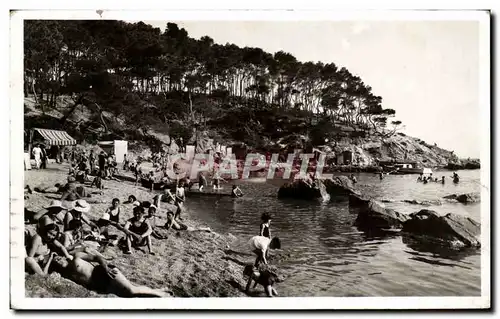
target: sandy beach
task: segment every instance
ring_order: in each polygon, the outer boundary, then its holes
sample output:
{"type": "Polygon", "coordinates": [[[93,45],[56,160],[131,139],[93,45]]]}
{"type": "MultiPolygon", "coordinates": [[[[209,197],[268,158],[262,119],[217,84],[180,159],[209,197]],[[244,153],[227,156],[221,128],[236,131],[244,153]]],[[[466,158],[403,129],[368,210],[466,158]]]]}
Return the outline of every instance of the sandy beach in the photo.
{"type": "MultiPolygon", "coordinates": [[[[196,231],[192,232],[168,230],[168,239],[160,240],[153,239],[153,244],[156,255],[152,256],[136,249],[132,255],[126,255],[117,247],[106,247],[102,254],[115,258],[110,262],[117,266],[133,284],[145,285],[158,289],[170,290],[175,297],[246,296],[242,290],[245,284],[242,272],[244,266],[240,264],[253,262],[253,256],[231,253],[229,248],[237,239],[230,234],[222,234],[196,231]]],[[[51,273],[47,279],[34,275],[26,275],[26,297],[115,297],[111,295],[101,295],[63,278],[58,273],[51,273]]],[[[93,204],[88,216],[96,221],[110,204],[113,198],[119,198],[122,203],[126,201],[129,195],[134,195],[141,201],[147,200],[152,201],[154,194],[141,187],[125,181],[106,181],[103,195],[92,195],[88,202],[100,201],[101,203],[93,204]]],[[[39,185],[52,185],[66,181],[68,168],[67,164],[50,164],[46,170],[31,170],[25,172],[25,185],[29,185],[33,188],[39,185]]],[[[56,194],[43,194],[34,192],[24,201],[27,209],[36,211],[47,205],[52,200],[61,197],[56,194]]],[[[132,208],[130,204],[122,204],[121,224],[132,216],[132,208]]],[[[189,217],[189,201],[183,222],[192,227],[205,226],[189,217]]],[[[160,211],[157,225],[163,224],[166,220],[165,213],[160,211]]],[[[122,234],[111,226],[111,233],[122,234]]],[[[34,225],[26,225],[27,229],[34,229],[34,225]]]]}

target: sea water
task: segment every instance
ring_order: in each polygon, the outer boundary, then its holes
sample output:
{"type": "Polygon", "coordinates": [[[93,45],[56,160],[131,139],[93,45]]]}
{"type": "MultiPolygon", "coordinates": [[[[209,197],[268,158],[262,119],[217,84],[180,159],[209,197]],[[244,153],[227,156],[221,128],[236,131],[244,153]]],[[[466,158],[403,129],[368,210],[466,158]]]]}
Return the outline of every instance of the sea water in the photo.
{"type": "MultiPolygon", "coordinates": [[[[286,280],[277,286],[282,296],[480,296],[480,250],[452,251],[434,246],[424,245],[404,236],[396,235],[377,237],[360,231],[353,225],[357,215],[349,212],[347,199],[324,203],[320,203],[297,200],[278,200],[277,193],[282,180],[274,180],[264,182],[242,181],[236,182],[245,194],[243,198],[234,200],[229,198],[189,198],[187,205],[194,217],[201,220],[218,232],[232,234],[239,238],[248,239],[258,234],[261,214],[268,211],[272,214],[271,235],[281,237],[283,251],[289,256],[278,264],[279,268],[286,276],[286,280]]],[[[468,216],[480,222],[480,203],[465,205],[444,200],[442,196],[481,191],[480,170],[458,172],[461,178],[459,184],[453,184],[450,171],[434,172],[435,177],[447,176],[445,184],[437,183],[422,184],[416,181],[417,175],[390,175],[381,180],[374,174],[355,174],[358,180],[357,187],[364,193],[385,201],[384,205],[403,213],[410,213],[426,208],[442,213],[451,212],[468,216]],[[441,200],[441,205],[426,206],[403,203],[402,200],[432,201],[441,200]]],[[[230,185],[224,184],[225,188],[229,191],[230,185]]]]}

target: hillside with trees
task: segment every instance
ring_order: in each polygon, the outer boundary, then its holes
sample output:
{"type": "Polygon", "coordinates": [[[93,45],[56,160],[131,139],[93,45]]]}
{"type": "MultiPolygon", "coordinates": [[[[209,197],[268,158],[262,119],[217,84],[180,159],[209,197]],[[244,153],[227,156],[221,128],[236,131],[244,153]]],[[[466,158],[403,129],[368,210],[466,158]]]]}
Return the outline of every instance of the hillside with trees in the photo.
{"type": "MultiPolygon", "coordinates": [[[[357,145],[369,156],[400,158],[409,156],[407,151],[399,153],[390,147],[396,138],[407,138],[407,143],[424,146],[420,141],[398,133],[402,123],[394,118],[395,110],[382,108],[383,101],[361,77],[350,73],[346,68],[330,63],[298,61],[292,54],[285,52],[268,53],[259,48],[239,47],[233,44],[218,45],[208,35],[198,39],[191,38],[186,30],[173,23],[167,23],[164,31],[144,23],[127,23],[122,21],[26,20],[24,27],[24,95],[30,102],[25,104],[25,129],[40,127],[65,129],[81,141],[93,142],[99,139],[119,138],[133,140],[155,139],[154,133],[160,133],[190,142],[201,132],[222,143],[243,143],[254,150],[275,151],[292,144],[305,148],[327,145],[357,145]],[[370,143],[379,145],[377,150],[370,151],[365,146],[370,143]],[[85,109],[85,116],[75,119],[75,113],[85,109]]],[[[443,165],[457,157],[450,152],[428,145],[419,153],[409,154],[420,162],[432,157],[434,164],[443,165]]]]}

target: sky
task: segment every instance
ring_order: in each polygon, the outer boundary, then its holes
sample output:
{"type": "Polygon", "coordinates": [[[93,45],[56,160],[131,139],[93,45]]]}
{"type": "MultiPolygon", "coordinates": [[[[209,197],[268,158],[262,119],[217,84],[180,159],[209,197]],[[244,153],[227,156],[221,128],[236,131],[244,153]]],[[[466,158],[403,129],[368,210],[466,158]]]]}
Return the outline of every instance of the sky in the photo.
{"type": "MultiPolygon", "coordinates": [[[[293,54],[298,60],[329,63],[333,62],[339,67],[345,67],[353,74],[360,76],[366,84],[372,87],[373,93],[383,97],[383,107],[396,110],[396,119],[402,121],[404,126],[403,132],[432,144],[451,150],[461,157],[480,158],[479,57],[479,23],[474,21],[357,21],[171,21],[186,29],[190,37],[198,39],[206,34],[220,44],[233,43],[241,47],[259,47],[272,54],[281,50],[293,54]]],[[[168,21],[143,21],[164,30],[168,21]]]]}

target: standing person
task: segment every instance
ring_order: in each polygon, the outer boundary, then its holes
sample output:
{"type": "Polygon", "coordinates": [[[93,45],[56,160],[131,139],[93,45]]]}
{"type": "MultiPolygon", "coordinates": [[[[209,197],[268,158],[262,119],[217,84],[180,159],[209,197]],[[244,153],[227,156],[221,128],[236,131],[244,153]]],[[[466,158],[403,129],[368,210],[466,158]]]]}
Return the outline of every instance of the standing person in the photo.
{"type": "Polygon", "coordinates": [[[90,170],[91,174],[95,174],[95,167],[96,157],[94,153],[94,152],[93,148],[90,152],[89,157],[90,170]]]}
{"type": "Polygon", "coordinates": [[[150,183],[150,191],[152,192],[154,189],[155,180],[154,171],[150,171],[148,178],[148,180],[150,183]]]}
{"type": "Polygon", "coordinates": [[[42,151],[40,147],[40,144],[38,144],[33,148],[32,152],[33,156],[34,156],[36,169],[40,169],[41,163],[41,159],[42,151]]]}
{"type": "Polygon", "coordinates": [[[127,157],[127,154],[124,154],[123,166],[123,170],[126,171],[129,169],[129,161],[127,157]]]}
{"type": "Polygon", "coordinates": [[[260,225],[260,236],[262,236],[266,237],[270,239],[271,238],[271,234],[270,227],[271,217],[269,213],[263,213],[261,217],[262,222],[260,225]]]}
{"type": "Polygon", "coordinates": [[[104,173],[105,172],[106,164],[106,155],[104,151],[101,151],[98,157],[98,159],[99,171],[104,173]]]}
{"type": "Polygon", "coordinates": [[[445,176],[442,176],[442,178],[441,183],[444,184],[445,184],[445,176]]]}
{"type": "Polygon", "coordinates": [[[47,167],[47,162],[48,158],[47,153],[45,146],[45,145],[42,144],[41,147],[41,167],[42,169],[46,169],[47,167]]]}
{"type": "Polygon", "coordinates": [[[207,183],[205,176],[200,171],[198,178],[198,188],[200,192],[204,189],[203,188],[207,183]]]}
{"type": "Polygon", "coordinates": [[[177,207],[177,210],[175,214],[175,219],[183,220],[183,219],[180,215],[183,210],[183,206],[185,201],[185,194],[184,181],[181,181],[178,187],[176,187],[175,198],[175,203],[177,207]]]}

